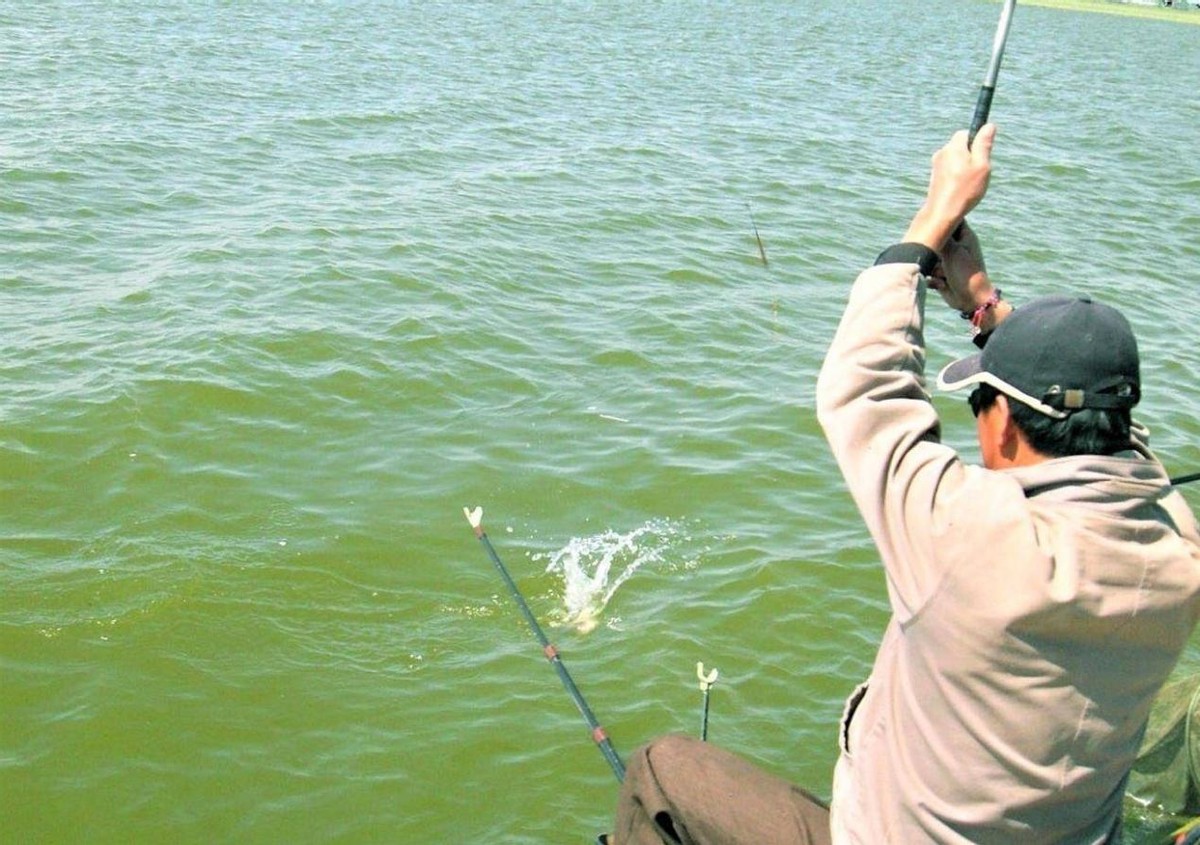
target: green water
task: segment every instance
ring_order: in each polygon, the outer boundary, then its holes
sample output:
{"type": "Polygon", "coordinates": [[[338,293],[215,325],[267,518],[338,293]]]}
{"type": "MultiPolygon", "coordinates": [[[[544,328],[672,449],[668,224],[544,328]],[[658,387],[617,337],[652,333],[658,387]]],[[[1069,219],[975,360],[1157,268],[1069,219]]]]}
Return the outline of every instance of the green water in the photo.
{"type": "MultiPolygon", "coordinates": [[[[616,783],[462,516],[463,505],[484,505],[489,534],[622,753],[661,731],[699,729],[695,662],[719,667],[709,737],[821,793],[828,789],[841,701],[868,668],[887,608],[872,548],[828,455],[811,409],[814,378],[854,274],[901,233],[923,190],[929,154],[970,117],[1000,7],[975,0],[641,3],[132,3],[117,1],[0,4],[0,806],[2,842],[583,842],[609,824],[616,783]],[[593,600],[594,631],[561,622],[571,589],[593,600]]],[[[1147,395],[1140,413],[1174,472],[1200,470],[1195,277],[1200,261],[1200,164],[1195,145],[1200,29],[1032,7],[1018,9],[992,116],[1002,125],[992,192],[973,220],[986,238],[990,266],[1011,298],[1082,288],[1125,309],[1141,337],[1147,395]]],[[[967,348],[960,320],[939,312],[931,331],[933,367],[967,348]]],[[[975,455],[964,403],[942,399],[948,440],[975,455]]]]}

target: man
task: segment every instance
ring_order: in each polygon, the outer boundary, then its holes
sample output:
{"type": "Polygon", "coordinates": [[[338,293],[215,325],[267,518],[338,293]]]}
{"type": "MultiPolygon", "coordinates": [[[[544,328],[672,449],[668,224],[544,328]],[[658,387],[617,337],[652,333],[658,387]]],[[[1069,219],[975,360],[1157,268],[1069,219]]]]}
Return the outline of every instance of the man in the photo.
{"type": "Polygon", "coordinates": [[[662,739],[634,753],[622,792],[613,843],[1110,843],[1119,838],[1122,795],[1155,695],[1172,670],[1200,614],[1200,540],[1195,519],[1129,417],[1141,393],[1137,348],[1130,326],[1119,313],[1086,297],[1048,297],[1012,310],[990,283],[975,236],[963,220],[987,191],[996,128],[986,125],[971,146],[962,131],[934,156],[928,194],[900,244],[890,247],[857,280],[817,384],[818,415],[851,493],[879,549],[892,612],[870,676],[846,704],[829,812],[812,797],[720,750],[679,738],[662,739]],[[967,466],[940,438],[939,421],[925,388],[924,305],[929,286],[970,320],[983,351],[944,368],[938,386],[952,391],[969,386],[984,467],[967,466]]]}

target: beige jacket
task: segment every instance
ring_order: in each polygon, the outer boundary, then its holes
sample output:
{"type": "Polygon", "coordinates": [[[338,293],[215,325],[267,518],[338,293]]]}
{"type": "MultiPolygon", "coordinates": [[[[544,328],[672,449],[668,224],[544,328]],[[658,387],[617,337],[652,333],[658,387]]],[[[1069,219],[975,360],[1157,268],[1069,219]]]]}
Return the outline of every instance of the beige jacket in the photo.
{"type": "Polygon", "coordinates": [[[833,843],[1104,843],[1119,825],[1122,796],[1154,696],[1174,667],[1200,612],[1200,541],[1194,516],[1142,442],[1125,457],[1065,457],[1020,470],[992,471],[966,464],[940,440],[938,417],[925,388],[924,279],[916,264],[883,264],[860,274],[820,376],[817,394],[819,420],[882,558],[892,613],[865,690],[844,729],[833,789],[833,843]]]}

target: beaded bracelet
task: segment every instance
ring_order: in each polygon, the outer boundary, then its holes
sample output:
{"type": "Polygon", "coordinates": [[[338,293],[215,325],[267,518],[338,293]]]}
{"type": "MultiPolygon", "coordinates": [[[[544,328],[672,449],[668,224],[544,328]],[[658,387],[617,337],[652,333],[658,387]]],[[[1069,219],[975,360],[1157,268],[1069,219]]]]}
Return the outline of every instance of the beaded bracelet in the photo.
{"type": "Polygon", "coordinates": [[[972,326],[972,335],[978,335],[981,331],[982,323],[987,311],[995,307],[1001,299],[1002,295],[1002,290],[995,287],[987,300],[979,305],[972,311],[963,311],[959,313],[962,318],[970,321],[972,326]]]}

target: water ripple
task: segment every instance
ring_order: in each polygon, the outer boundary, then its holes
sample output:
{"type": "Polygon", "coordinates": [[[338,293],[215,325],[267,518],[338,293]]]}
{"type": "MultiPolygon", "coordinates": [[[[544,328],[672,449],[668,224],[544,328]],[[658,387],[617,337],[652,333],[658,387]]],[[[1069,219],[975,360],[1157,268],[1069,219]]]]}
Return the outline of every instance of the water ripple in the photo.
{"type": "MultiPolygon", "coordinates": [[[[929,153],[968,118],[996,8],[987,2],[749,4],[736,7],[573,3],[353,3],[288,8],[147,3],[42,3],[0,18],[6,61],[0,96],[11,125],[0,143],[5,305],[0,364],[7,388],[0,412],[0,609],[7,733],[0,779],[30,797],[5,820],[13,838],[153,839],[544,842],[585,836],[610,824],[611,777],[461,516],[462,505],[485,504],[502,554],[624,752],[661,730],[696,730],[695,662],[719,666],[713,737],[820,791],[827,790],[839,701],[867,669],[888,609],[873,550],[811,411],[815,377],[855,273],[898,234],[922,196],[929,153]],[[465,818],[453,795],[484,795],[487,813],[465,818]],[[560,621],[582,613],[602,623],[586,634],[560,621]]],[[[1086,290],[1125,309],[1141,337],[1147,388],[1142,408],[1168,467],[1200,467],[1192,314],[1178,294],[1196,268],[1200,166],[1185,144],[1198,108],[1177,83],[1197,49],[1191,28],[1029,6],[1015,27],[993,113],[1001,127],[992,192],[974,218],[1000,283],[1017,300],[1063,288],[1086,290]],[[1118,70],[1099,43],[1125,44],[1118,70]]],[[[940,312],[931,316],[931,364],[962,351],[961,321],[940,312]]],[[[962,403],[939,400],[951,441],[975,449],[962,403]]]]}

